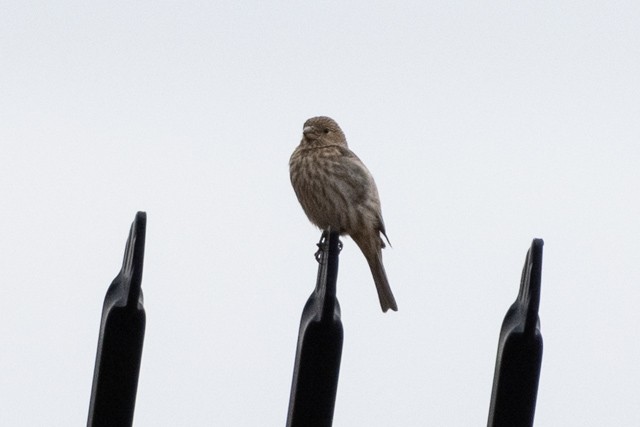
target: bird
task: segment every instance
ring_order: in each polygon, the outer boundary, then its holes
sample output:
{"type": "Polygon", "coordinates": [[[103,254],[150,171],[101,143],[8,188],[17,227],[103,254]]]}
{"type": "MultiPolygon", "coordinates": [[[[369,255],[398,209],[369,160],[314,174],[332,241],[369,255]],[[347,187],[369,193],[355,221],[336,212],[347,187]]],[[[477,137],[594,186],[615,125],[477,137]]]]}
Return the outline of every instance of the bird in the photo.
{"type": "Polygon", "coordinates": [[[307,119],[303,126],[302,139],[291,155],[289,163],[290,179],[297,198],[303,210],[310,221],[323,231],[337,231],[342,235],[349,235],[359,247],[369,265],[377,291],[382,311],[397,310],[397,305],[388,280],[382,259],[382,249],[386,246],[382,236],[389,242],[382,216],[379,194],[373,177],[364,164],[348,146],[345,134],[334,119],[324,116],[318,116],[307,119]]]}

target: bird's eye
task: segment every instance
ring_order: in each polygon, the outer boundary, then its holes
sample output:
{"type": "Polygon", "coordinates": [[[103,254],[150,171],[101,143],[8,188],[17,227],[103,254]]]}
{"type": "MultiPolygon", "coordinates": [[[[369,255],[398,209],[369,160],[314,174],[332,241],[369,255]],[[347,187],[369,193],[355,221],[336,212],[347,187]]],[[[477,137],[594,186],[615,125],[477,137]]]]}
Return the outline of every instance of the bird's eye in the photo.
{"type": "Polygon", "coordinates": [[[328,128],[324,128],[324,132],[325,134],[329,133],[329,129],[328,128]]]}

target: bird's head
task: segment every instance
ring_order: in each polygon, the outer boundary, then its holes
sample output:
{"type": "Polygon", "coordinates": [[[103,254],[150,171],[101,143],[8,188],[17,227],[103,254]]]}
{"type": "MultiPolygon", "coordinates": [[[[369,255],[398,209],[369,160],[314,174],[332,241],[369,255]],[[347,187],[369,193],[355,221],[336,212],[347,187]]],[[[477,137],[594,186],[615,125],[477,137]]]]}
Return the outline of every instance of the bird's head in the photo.
{"type": "Polygon", "coordinates": [[[331,118],[324,116],[319,116],[308,119],[304,124],[303,131],[302,143],[311,146],[319,146],[336,145],[347,146],[346,137],[337,123],[331,118]]]}

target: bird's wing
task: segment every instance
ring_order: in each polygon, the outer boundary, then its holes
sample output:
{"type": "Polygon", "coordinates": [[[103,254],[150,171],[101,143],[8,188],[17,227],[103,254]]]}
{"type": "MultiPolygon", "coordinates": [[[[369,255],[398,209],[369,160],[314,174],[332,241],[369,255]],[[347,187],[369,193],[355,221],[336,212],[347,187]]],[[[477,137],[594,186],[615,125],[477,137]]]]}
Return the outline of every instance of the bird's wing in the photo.
{"type": "MultiPolygon", "coordinates": [[[[391,245],[386,233],[385,225],[382,217],[378,193],[376,185],[371,174],[362,161],[352,151],[345,147],[339,147],[341,154],[336,162],[333,166],[335,176],[339,178],[342,186],[341,191],[348,198],[358,204],[363,204],[367,202],[373,193],[375,196],[377,207],[375,214],[377,217],[377,230],[383,234],[389,245],[391,245]]],[[[381,241],[383,247],[385,246],[383,241],[381,241]]]]}
{"type": "MultiPolygon", "coordinates": [[[[385,238],[388,244],[391,246],[390,240],[386,234],[386,230],[379,203],[379,197],[376,185],[371,174],[362,161],[349,149],[344,147],[340,147],[343,155],[340,157],[346,161],[343,165],[344,170],[344,178],[350,177],[350,180],[343,179],[343,181],[349,181],[353,186],[352,191],[353,199],[359,203],[363,203],[368,196],[369,191],[373,191],[377,200],[378,206],[377,216],[378,224],[378,230],[385,238]],[[353,167],[354,164],[358,167],[353,167]]],[[[384,247],[384,241],[381,246],[384,247]]]]}
{"type": "Polygon", "coordinates": [[[333,175],[337,178],[340,183],[340,189],[344,196],[356,204],[360,204],[365,202],[368,196],[371,185],[375,185],[367,168],[357,156],[352,151],[345,147],[335,147],[340,151],[340,155],[333,157],[333,161],[331,166],[333,175]]]}

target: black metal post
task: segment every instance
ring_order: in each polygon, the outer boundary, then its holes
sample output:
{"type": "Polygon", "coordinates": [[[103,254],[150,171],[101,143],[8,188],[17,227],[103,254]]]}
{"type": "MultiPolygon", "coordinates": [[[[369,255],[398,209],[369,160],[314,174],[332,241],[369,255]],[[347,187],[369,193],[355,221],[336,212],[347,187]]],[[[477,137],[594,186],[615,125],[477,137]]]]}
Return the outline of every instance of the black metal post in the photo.
{"type": "Polygon", "coordinates": [[[320,246],[319,266],[316,287],[304,307],[301,319],[293,377],[288,414],[287,427],[330,427],[332,423],[338,382],[343,339],[343,332],[339,305],[336,295],[336,284],[338,269],[338,258],[340,249],[339,234],[334,232],[324,234],[320,246]]]}
{"type": "Polygon", "coordinates": [[[108,289],[104,301],[87,426],[91,427],[108,426],[124,427],[132,425],[142,352],[146,320],[141,285],[143,267],[146,223],[146,212],[138,212],[132,225],[126,245],[122,268],[108,289]]]}
{"type": "Polygon", "coordinates": [[[505,316],[500,334],[488,422],[488,427],[529,427],[533,425],[542,357],[543,344],[538,313],[540,298],[543,239],[534,239],[526,257],[523,269],[518,297],[505,316]]]}

